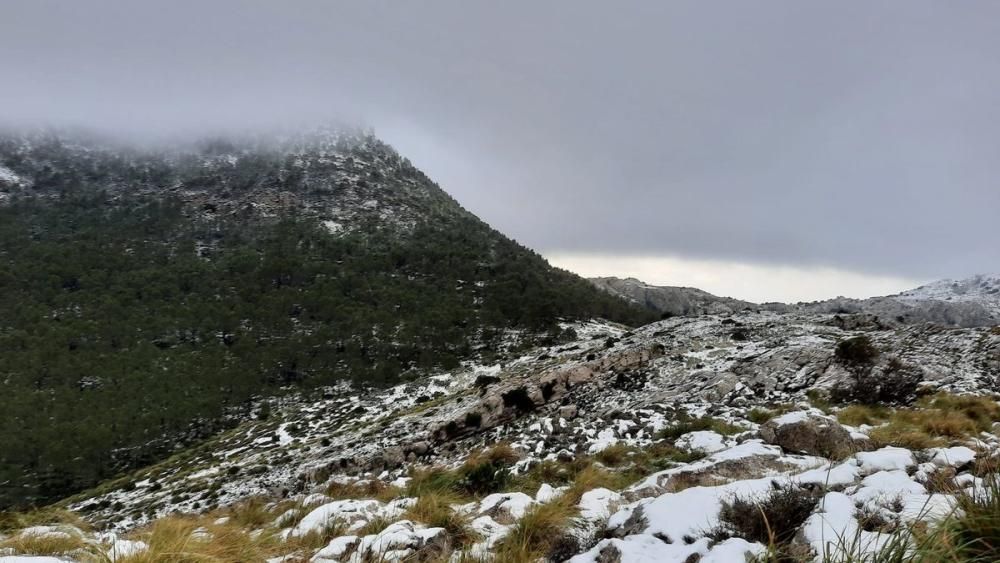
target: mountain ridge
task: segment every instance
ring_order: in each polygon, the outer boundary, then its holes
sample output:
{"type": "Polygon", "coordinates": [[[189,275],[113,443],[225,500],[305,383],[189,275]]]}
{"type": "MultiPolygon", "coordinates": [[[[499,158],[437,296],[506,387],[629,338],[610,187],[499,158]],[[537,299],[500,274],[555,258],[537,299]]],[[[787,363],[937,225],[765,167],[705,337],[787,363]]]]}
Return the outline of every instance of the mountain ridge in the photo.
{"type": "Polygon", "coordinates": [[[743,310],[766,310],[780,312],[800,312],[842,314],[865,313],[882,317],[885,322],[908,323],[930,322],[951,326],[969,327],[1000,325],[1000,275],[979,274],[960,280],[944,279],[892,295],[863,299],[840,297],[815,302],[783,303],[753,303],[726,297],[719,297],[695,288],[650,285],[634,278],[590,278],[591,283],[602,290],[622,297],[662,315],[694,315],[716,313],[733,313],[743,310]]]}

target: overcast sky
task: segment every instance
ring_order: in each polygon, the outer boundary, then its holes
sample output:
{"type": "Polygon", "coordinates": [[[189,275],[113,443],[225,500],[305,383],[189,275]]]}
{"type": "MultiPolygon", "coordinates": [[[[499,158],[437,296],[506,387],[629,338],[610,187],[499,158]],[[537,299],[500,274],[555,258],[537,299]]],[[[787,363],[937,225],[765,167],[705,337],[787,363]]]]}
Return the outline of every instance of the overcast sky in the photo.
{"type": "Polygon", "coordinates": [[[47,120],[142,132],[343,118],[369,123],[469,209],[563,267],[589,275],[637,275],[655,283],[693,285],[740,298],[793,300],[893,292],[930,279],[1000,271],[1000,2],[651,1],[647,2],[305,1],[91,1],[5,0],[0,3],[0,121],[47,120]]]}

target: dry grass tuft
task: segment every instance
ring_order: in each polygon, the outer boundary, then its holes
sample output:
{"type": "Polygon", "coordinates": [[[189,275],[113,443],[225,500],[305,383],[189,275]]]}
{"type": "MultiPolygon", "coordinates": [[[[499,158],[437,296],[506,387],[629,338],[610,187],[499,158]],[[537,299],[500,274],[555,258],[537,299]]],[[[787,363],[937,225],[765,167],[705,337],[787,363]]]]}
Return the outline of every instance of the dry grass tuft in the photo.
{"type": "MultiPolygon", "coordinates": [[[[944,445],[949,440],[956,440],[976,436],[979,432],[989,430],[994,421],[1000,420],[1000,405],[992,397],[974,396],[963,396],[940,393],[929,397],[922,398],[913,409],[900,409],[893,412],[888,419],[888,423],[873,429],[868,435],[878,447],[891,445],[913,449],[921,449],[944,445]]],[[[863,407],[853,411],[857,413],[863,412],[863,407]]],[[[847,407],[845,411],[854,407],[847,407]]]]}
{"type": "Polygon", "coordinates": [[[945,445],[944,439],[931,435],[919,428],[903,422],[893,421],[886,425],[880,426],[871,430],[868,434],[874,445],[878,448],[891,445],[916,450],[945,445]]]}
{"type": "Polygon", "coordinates": [[[248,530],[233,524],[215,525],[202,518],[179,516],[169,516],[158,520],[136,537],[149,544],[149,550],[119,559],[116,563],[175,563],[210,562],[239,562],[255,563],[264,561],[269,557],[276,554],[280,545],[272,534],[261,534],[253,538],[248,530]]]}
{"type": "Polygon", "coordinates": [[[508,534],[497,546],[495,555],[498,561],[509,563],[527,563],[547,558],[550,551],[564,535],[572,520],[577,513],[576,502],[572,502],[568,495],[563,496],[549,503],[534,506],[514,525],[508,534]]]}
{"type": "Polygon", "coordinates": [[[34,526],[44,525],[67,524],[85,531],[90,529],[89,524],[76,513],[63,509],[51,507],[35,509],[24,512],[0,511],[0,532],[8,532],[34,526]]]}
{"type": "Polygon", "coordinates": [[[411,479],[405,490],[406,496],[420,497],[433,492],[457,494],[466,497],[475,497],[505,490],[512,479],[509,469],[521,457],[509,444],[502,443],[485,450],[473,452],[458,469],[433,468],[421,470],[413,470],[410,475],[411,479]]]}
{"type": "Polygon", "coordinates": [[[993,422],[1000,421],[1000,405],[994,397],[940,393],[921,399],[917,405],[926,409],[935,409],[946,412],[958,413],[974,423],[977,430],[982,431],[989,430],[993,422]]]}
{"type": "Polygon", "coordinates": [[[361,537],[378,534],[394,523],[394,521],[383,517],[377,517],[370,520],[353,534],[361,537]]]}
{"type": "Polygon", "coordinates": [[[877,425],[889,419],[891,415],[891,411],[885,407],[864,405],[850,405],[837,411],[836,418],[840,423],[852,426],[871,425],[877,425]]]}
{"type": "Polygon", "coordinates": [[[245,501],[228,507],[215,516],[221,516],[228,517],[232,523],[242,527],[252,529],[261,527],[272,522],[280,513],[276,513],[269,509],[267,501],[260,497],[255,497],[245,501]]]}
{"type": "Polygon", "coordinates": [[[80,535],[71,533],[58,533],[38,534],[31,533],[27,534],[19,534],[0,542],[0,549],[11,549],[14,553],[22,555],[49,556],[54,556],[70,554],[87,548],[87,544],[80,535]]]}
{"type": "Polygon", "coordinates": [[[324,493],[333,499],[376,499],[385,502],[400,497],[403,491],[396,487],[377,479],[364,480],[366,481],[344,483],[340,482],[334,482],[328,485],[324,493]]]}
{"type": "Polygon", "coordinates": [[[471,453],[466,460],[466,465],[476,465],[484,462],[488,462],[500,465],[512,465],[521,459],[521,454],[519,453],[507,443],[498,443],[487,449],[471,453]]]}
{"type": "Polygon", "coordinates": [[[451,506],[462,503],[462,499],[456,495],[438,492],[432,492],[420,497],[415,505],[404,514],[403,518],[423,523],[430,527],[437,527],[444,528],[448,534],[453,546],[464,546],[478,541],[479,536],[470,526],[471,520],[469,516],[455,511],[451,506]]]}
{"type": "Polygon", "coordinates": [[[635,449],[622,443],[616,443],[597,453],[594,458],[601,463],[607,466],[616,467],[624,464],[635,451],[635,449]]]}
{"type": "Polygon", "coordinates": [[[729,423],[723,420],[714,418],[707,416],[697,418],[693,418],[685,414],[679,414],[674,425],[664,428],[660,433],[659,437],[668,440],[674,440],[687,433],[695,431],[713,431],[725,436],[737,434],[745,431],[745,428],[729,423]]]}

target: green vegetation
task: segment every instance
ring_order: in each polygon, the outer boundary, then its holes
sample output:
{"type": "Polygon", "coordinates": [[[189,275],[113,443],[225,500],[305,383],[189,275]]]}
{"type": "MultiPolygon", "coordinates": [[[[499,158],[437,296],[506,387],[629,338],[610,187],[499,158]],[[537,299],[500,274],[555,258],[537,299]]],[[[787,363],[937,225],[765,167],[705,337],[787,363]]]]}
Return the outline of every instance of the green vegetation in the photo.
{"type": "Polygon", "coordinates": [[[470,454],[462,465],[455,469],[446,469],[438,467],[414,471],[411,475],[412,479],[407,485],[406,496],[419,497],[431,493],[459,495],[463,497],[471,497],[482,496],[505,490],[511,481],[510,467],[519,459],[519,455],[509,445],[501,443],[488,449],[470,454]]]}
{"type": "Polygon", "coordinates": [[[856,405],[850,405],[836,411],[836,418],[840,423],[852,426],[871,425],[876,425],[881,423],[888,419],[891,413],[890,409],[880,406],[856,405]]]}
{"type": "Polygon", "coordinates": [[[880,352],[869,337],[863,335],[846,339],[838,343],[835,350],[835,357],[844,364],[853,366],[864,365],[870,365],[879,357],[880,352]]]}
{"type": "Polygon", "coordinates": [[[660,432],[659,438],[670,440],[675,440],[685,434],[690,432],[699,431],[713,431],[725,436],[737,434],[746,430],[745,428],[709,416],[705,416],[694,418],[686,414],[682,413],[675,418],[675,423],[660,432]]]}
{"type": "Polygon", "coordinates": [[[647,314],[592,288],[586,281],[548,266],[541,257],[503,237],[467,213],[420,225],[404,235],[373,223],[334,237],[313,221],[288,219],[258,225],[231,219],[190,220],[190,208],[171,200],[114,200],[96,193],[53,201],[21,200],[0,209],[0,350],[0,375],[5,385],[0,410],[0,506],[46,503],[167,455],[180,443],[200,441],[227,427],[225,415],[254,397],[348,380],[369,385],[387,385],[426,369],[455,367],[463,359],[497,350],[510,329],[525,329],[526,337],[559,333],[558,318],[605,317],[627,322],[642,322],[647,314]]]}
{"type": "Polygon", "coordinates": [[[943,445],[948,441],[976,436],[979,432],[989,431],[995,421],[1000,421],[1000,406],[994,398],[982,396],[967,396],[939,393],[919,400],[913,408],[893,410],[890,414],[884,409],[857,407],[845,416],[857,420],[888,421],[870,430],[869,435],[876,446],[890,445],[915,449],[920,449],[943,445]]]}

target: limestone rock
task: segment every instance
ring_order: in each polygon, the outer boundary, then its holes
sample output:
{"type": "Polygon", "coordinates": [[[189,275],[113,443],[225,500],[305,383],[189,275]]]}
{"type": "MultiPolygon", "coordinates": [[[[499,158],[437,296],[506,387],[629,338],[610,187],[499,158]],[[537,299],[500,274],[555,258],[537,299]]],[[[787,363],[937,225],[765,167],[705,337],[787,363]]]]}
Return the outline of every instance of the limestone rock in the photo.
{"type": "Polygon", "coordinates": [[[854,441],[850,433],[833,418],[811,411],[796,411],[770,420],[761,426],[759,432],[764,441],[781,447],[788,452],[815,455],[836,459],[840,459],[849,455],[855,451],[854,441]]]}

